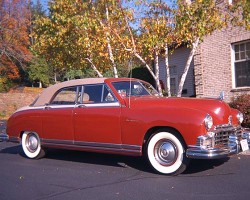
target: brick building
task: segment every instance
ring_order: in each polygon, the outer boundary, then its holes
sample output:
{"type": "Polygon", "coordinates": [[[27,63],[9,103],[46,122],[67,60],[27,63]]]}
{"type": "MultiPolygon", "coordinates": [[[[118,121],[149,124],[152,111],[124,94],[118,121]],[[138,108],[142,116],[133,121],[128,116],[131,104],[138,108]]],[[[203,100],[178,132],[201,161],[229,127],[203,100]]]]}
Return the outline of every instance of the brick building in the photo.
{"type": "Polygon", "coordinates": [[[230,101],[232,97],[239,95],[242,93],[250,93],[250,31],[246,31],[244,28],[236,27],[231,27],[226,29],[219,31],[214,32],[213,34],[205,38],[205,40],[199,45],[199,49],[194,57],[194,73],[196,96],[199,97],[210,96],[214,96],[218,94],[223,90],[225,94],[225,100],[230,101]]]}
{"type": "MultiPolygon", "coordinates": [[[[210,97],[218,97],[221,91],[223,91],[225,95],[225,101],[230,102],[232,97],[238,96],[243,93],[250,93],[250,32],[241,27],[231,27],[216,31],[211,35],[205,37],[204,41],[200,44],[192,62],[183,89],[183,96],[210,97]]],[[[176,95],[178,87],[178,83],[182,74],[190,50],[185,47],[181,47],[174,52],[169,58],[172,93],[176,95]]],[[[161,67],[160,72],[162,76],[161,79],[165,81],[165,69],[161,67]]]]}

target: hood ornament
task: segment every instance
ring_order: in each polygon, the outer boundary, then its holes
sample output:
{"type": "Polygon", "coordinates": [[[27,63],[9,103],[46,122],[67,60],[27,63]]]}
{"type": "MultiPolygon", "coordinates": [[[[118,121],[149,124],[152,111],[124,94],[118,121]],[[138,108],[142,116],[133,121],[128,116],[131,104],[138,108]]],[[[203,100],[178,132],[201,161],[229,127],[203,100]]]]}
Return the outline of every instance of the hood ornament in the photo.
{"type": "Polygon", "coordinates": [[[222,100],[226,99],[225,98],[225,94],[224,91],[221,91],[220,96],[219,94],[219,99],[222,100]]]}

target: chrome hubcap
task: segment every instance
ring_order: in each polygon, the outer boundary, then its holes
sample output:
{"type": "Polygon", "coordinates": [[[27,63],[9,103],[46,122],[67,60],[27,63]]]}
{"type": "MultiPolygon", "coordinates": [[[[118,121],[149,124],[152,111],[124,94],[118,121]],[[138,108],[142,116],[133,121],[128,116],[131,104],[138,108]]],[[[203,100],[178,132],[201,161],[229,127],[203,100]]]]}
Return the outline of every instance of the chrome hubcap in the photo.
{"type": "Polygon", "coordinates": [[[27,138],[27,142],[26,145],[27,149],[31,152],[35,152],[38,147],[38,141],[37,137],[33,134],[32,134],[27,138]]]}
{"type": "Polygon", "coordinates": [[[177,156],[177,149],[174,143],[168,140],[161,140],[155,145],[154,152],[155,158],[161,165],[168,166],[172,165],[176,160],[177,156]]]}

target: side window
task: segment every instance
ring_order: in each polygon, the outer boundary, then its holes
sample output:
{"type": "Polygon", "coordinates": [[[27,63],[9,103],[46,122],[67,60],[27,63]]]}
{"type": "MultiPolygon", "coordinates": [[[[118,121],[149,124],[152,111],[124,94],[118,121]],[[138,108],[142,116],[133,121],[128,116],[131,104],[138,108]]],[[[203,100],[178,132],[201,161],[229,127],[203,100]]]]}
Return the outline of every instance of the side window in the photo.
{"type": "Polygon", "coordinates": [[[74,105],[76,100],[77,88],[78,87],[69,87],[67,88],[61,89],[56,95],[52,101],[51,100],[51,104],[56,105],[74,105]]]}
{"type": "Polygon", "coordinates": [[[102,101],[105,102],[116,102],[117,101],[113,94],[108,90],[106,86],[104,86],[103,91],[103,97],[102,101]]]}
{"type": "Polygon", "coordinates": [[[83,103],[102,103],[113,102],[117,101],[112,93],[109,91],[105,85],[99,84],[101,85],[88,85],[84,86],[83,99],[83,103]]]}

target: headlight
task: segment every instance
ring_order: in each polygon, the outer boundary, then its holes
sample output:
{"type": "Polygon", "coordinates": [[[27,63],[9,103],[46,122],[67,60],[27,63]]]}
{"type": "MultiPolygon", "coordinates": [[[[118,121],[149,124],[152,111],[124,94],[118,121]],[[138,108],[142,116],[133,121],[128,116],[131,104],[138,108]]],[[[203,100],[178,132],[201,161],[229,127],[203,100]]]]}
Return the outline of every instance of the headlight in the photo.
{"type": "Polygon", "coordinates": [[[213,118],[208,114],[207,114],[204,120],[205,126],[207,130],[211,129],[213,125],[213,118]]]}
{"type": "Polygon", "coordinates": [[[238,112],[237,117],[239,123],[241,124],[243,122],[244,118],[243,114],[240,112],[238,112]]]}

